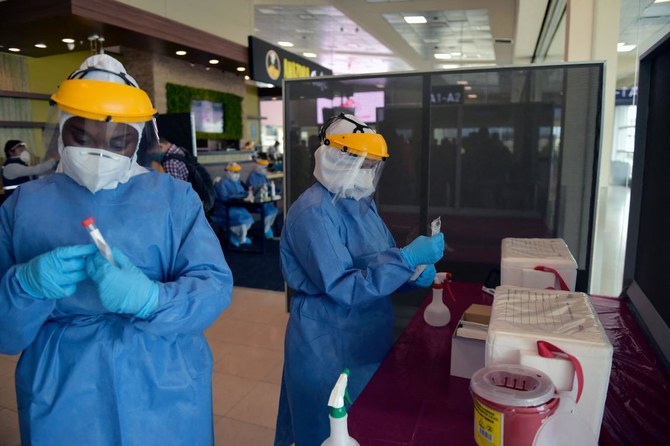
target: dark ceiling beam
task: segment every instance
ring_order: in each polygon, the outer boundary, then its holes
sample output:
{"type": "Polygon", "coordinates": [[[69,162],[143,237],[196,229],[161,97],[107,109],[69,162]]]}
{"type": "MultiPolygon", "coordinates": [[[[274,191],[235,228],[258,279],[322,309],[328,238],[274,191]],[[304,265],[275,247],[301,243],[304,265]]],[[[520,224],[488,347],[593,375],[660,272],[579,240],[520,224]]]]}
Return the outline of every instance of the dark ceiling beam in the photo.
{"type": "Polygon", "coordinates": [[[246,47],[231,41],[146,11],[112,0],[71,0],[73,15],[125,29],[163,40],[179,44],[204,51],[236,61],[244,64],[248,64],[248,56],[246,47]]]}

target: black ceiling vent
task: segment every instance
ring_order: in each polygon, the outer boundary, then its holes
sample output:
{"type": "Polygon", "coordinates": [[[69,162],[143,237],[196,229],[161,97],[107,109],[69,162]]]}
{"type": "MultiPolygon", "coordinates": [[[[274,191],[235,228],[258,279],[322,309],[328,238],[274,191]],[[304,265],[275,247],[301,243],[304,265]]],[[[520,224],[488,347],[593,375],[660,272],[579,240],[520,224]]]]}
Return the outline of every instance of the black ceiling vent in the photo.
{"type": "Polygon", "coordinates": [[[495,43],[502,43],[509,44],[513,43],[513,39],[509,38],[496,38],[494,39],[495,43]]]}

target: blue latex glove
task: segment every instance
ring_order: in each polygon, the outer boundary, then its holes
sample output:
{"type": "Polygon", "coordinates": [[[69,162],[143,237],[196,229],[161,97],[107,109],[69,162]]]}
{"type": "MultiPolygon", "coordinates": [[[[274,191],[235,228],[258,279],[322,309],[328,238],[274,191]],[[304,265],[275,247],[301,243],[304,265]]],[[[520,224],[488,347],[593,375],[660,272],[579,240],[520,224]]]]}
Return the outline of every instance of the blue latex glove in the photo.
{"type": "Polygon", "coordinates": [[[16,267],[16,277],[24,291],[33,297],[43,299],[43,298],[58,299],[74,294],[77,284],[88,277],[85,270],[86,261],[85,257],[97,253],[97,248],[92,244],[78,245],[57,248],[40,255],[21,265],[16,267]]]}
{"type": "Polygon", "coordinates": [[[126,255],[116,248],[112,248],[112,253],[117,266],[114,266],[99,253],[88,258],[86,264],[86,270],[91,279],[96,283],[102,304],[109,310],[116,313],[131,314],[141,318],[146,318],[158,307],[159,286],[150,279],[128,259],[126,255]]]}
{"type": "Polygon", "coordinates": [[[442,258],[445,245],[443,233],[439,233],[432,237],[424,236],[420,236],[415,239],[408,245],[400,249],[400,253],[410,268],[414,269],[421,264],[433,264],[442,258]]]}
{"type": "Polygon", "coordinates": [[[412,282],[416,287],[420,287],[425,288],[430,287],[433,283],[436,273],[436,267],[432,264],[426,265],[426,267],[416,280],[412,282]]]}

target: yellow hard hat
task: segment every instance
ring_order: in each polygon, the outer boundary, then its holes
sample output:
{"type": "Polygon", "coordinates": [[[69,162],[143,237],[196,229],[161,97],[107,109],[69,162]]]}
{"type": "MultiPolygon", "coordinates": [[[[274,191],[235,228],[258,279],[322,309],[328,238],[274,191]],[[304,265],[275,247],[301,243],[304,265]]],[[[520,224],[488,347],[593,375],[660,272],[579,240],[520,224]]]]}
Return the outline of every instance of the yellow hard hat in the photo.
{"type": "Polygon", "coordinates": [[[70,79],[62,82],[51,98],[63,112],[93,120],[127,123],[148,122],[157,112],[146,92],[133,86],[110,82],[96,80],[78,79],[70,79]]]}
{"type": "Polygon", "coordinates": [[[225,170],[231,172],[237,172],[241,171],[241,167],[239,164],[235,163],[230,163],[226,165],[225,170]]]}
{"type": "Polygon", "coordinates": [[[373,159],[384,160],[389,157],[388,148],[385,140],[382,135],[374,133],[349,133],[347,134],[333,134],[327,135],[324,139],[324,144],[355,155],[373,159]]]}
{"type": "Polygon", "coordinates": [[[256,163],[262,166],[267,166],[269,165],[269,161],[266,159],[256,159],[256,163]]]}

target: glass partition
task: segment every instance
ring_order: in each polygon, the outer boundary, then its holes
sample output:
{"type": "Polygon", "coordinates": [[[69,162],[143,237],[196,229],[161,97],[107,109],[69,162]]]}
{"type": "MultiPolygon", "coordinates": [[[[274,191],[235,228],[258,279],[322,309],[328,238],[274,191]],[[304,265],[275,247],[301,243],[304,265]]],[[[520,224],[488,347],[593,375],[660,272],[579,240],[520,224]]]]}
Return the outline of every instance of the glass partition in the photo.
{"type": "Polygon", "coordinates": [[[489,272],[499,267],[501,239],[505,237],[560,237],[565,239],[579,266],[578,288],[585,291],[588,283],[597,156],[598,152],[603,65],[598,63],[475,69],[437,72],[290,80],[284,83],[287,207],[313,182],[314,152],[319,147],[318,132],[320,124],[332,114],[344,111],[358,115],[386,138],[390,153],[376,195],[379,211],[400,247],[420,234],[426,234],[430,220],[441,215],[448,251],[437,270],[452,272],[457,280],[483,282],[489,272]]]}

